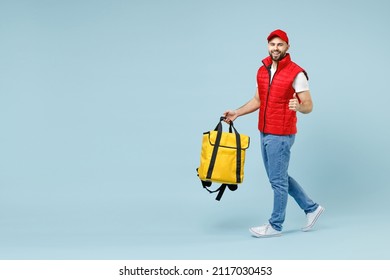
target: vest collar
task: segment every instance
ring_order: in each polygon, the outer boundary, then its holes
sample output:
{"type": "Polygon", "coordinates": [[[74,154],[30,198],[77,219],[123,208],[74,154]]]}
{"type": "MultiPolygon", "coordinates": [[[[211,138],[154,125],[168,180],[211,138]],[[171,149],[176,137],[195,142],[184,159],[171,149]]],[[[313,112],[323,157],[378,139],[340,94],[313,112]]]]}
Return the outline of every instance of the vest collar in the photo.
{"type": "MultiPolygon", "coordinates": [[[[289,53],[288,53],[279,61],[278,65],[278,69],[280,69],[282,68],[291,62],[291,58],[289,53]]],[[[269,56],[262,60],[262,61],[265,67],[270,68],[272,64],[272,58],[269,56]]]]}

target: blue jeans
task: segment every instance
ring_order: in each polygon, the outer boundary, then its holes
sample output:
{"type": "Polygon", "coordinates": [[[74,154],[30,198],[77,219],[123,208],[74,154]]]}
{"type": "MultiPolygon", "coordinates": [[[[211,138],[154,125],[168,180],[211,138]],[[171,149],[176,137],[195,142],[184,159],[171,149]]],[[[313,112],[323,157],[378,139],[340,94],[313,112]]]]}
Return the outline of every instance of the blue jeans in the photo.
{"type": "Polygon", "coordinates": [[[295,135],[282,135],[284,136],[261,133],[261,149],[265,168],[274,193],[274,200],[273,211],[269,222],[274,229],[280,231],[282,230],[282,225],[285,219],[285,217],[288,195],[291,195],[295,200],[299,206],[305,213],[309,213],[315,211],[319,204],[313,202],[307,195],[303,189],[288,173],[288,169],[290,157],[290,151],[295,139],[295,135]]]}

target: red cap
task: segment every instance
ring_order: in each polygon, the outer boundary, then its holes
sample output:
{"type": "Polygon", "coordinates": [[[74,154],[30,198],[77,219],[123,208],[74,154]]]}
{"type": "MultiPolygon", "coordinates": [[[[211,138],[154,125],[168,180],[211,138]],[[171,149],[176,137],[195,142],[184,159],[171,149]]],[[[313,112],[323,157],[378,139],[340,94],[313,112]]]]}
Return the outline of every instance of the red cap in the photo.
{"type": "Polygon", "coordinates": [[[268,42],[275,37],[278,37],[284,41],[285,41],[288,45],[289,41],[286,31],[285,33],[283,30],[278,29],[273,31],[272,31],[267,38],[268,42]]]}

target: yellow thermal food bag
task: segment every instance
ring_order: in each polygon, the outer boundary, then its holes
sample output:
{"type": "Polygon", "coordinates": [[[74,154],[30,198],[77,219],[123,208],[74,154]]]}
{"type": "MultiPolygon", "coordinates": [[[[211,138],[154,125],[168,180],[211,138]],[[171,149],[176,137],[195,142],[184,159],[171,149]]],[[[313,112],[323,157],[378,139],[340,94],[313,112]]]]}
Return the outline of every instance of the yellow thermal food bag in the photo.
{"type": "Polygon", "coordinates": [[[219,193],[216,199],[220,200],[226,187],[233,191],[237,189],[237,184],[243,183],[244,177],[245,153],[250,143],[250,136],[239,134],[233,125],[233,121],[229,125],[229,132],[222,131],[222,122],[225,118],[221,116],[220,121],[214,130],[203,133],[200,163],[199,169],[197,169],[199,178],[202,182],[203,187],[211,193],[219,191],[219,193]],[[214,191],[210,191],[208,188],[210,187],[212,182],[222,183],[221,187],[214,191]]]}

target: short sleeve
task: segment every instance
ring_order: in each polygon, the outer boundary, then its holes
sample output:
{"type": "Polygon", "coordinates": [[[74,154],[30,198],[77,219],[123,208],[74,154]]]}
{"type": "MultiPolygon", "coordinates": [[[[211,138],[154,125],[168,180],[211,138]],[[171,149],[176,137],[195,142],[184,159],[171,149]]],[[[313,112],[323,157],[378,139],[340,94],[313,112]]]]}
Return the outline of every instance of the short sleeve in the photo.
{"type": "Polygon", "coordinates": [[[308,81],[304,73],[302,72],[300,72],[296,77],[292,85],[295,90],[295,92],[299,93],[300,92],[307,91],[309,90],[309,86],[308,81]]]}

